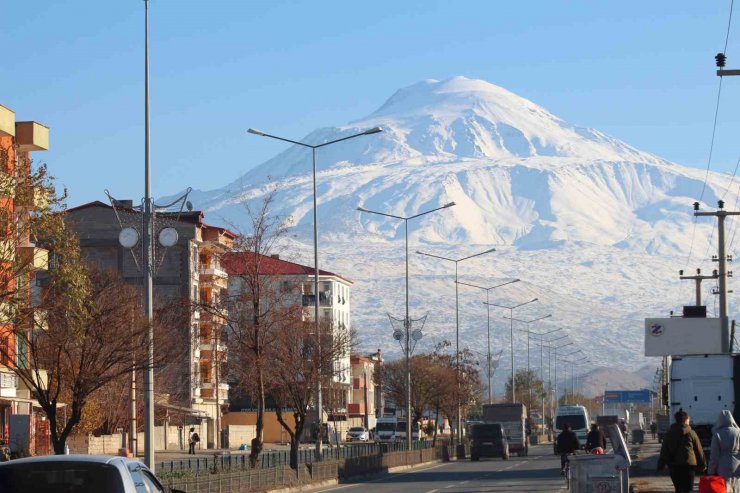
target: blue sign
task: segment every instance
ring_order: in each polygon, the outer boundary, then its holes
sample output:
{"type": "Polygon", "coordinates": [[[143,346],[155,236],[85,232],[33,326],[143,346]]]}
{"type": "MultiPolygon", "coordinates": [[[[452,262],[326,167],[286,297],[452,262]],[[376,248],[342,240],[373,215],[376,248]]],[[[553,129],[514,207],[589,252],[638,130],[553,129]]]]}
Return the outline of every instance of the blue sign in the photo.
{"type": "Polygon", "coordinates": [[[612,391],[608,390],[604,392],[604,403],[645,403],[649,404],[651,401],[651,392],[647,389],[643,389],[641,390],[616,390],[612,391]]]}

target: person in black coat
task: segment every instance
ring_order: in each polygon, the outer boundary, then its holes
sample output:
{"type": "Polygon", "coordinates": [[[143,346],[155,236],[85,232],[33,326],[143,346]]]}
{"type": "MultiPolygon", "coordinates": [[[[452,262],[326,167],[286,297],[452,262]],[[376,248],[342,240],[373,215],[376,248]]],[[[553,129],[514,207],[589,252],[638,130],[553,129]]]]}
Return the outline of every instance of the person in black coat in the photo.
{"type": "Polygon", "coordinates": [[[598,448],[606,449],[606,439],[603,432],[599,428],[597,424],[591,424],[591,431],[588,433],[586,443],[585,449],[590,452],[592,450],[598,448]]]}
{"type": "Polygon", "coordinates": [[[572,430],[570,424],[565,424],[562,431],[556,439],[557,452],[561,454],[561,476],[565,471],[565,466],[568,455],[573,453],[580,448],[580,443],[576,435],[572,430]]]}

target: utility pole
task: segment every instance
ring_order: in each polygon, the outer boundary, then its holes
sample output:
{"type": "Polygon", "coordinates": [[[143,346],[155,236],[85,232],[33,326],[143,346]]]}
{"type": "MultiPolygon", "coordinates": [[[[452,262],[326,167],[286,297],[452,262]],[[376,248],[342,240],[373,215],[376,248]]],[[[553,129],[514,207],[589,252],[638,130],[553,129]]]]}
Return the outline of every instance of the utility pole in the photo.
{"type": "Polygon", "coordinates": [[[719,301],[719,314],[721,329],[722,344],[721,349],[723,353],[729,352],[730,340],[727,295],[727,278],[732,276],[732,272],[727,270],[727,264],[728,258],[726,253],[725,234],[725,220],[727,216],[731,216],[740,215],[740,212],[735,211],[733,212],[724,210],[724,201],[718,200],[718,210],[711,212],[699,212],[699,202],[694,202],[694,216],[713,216],[717,218],[718,243],[718,255],[712,259],[718,261],[719,301]]]}
{"type": "Polygon", "coordinates": [[[718,271],[714,270],[712,275],[701,275],[701,269],[697,268],[696,271],[696,275],[692,276],[685,276],[683,270],[679,270],[680,280],[695,280],[695,303],[697,307],[702,306],[701,299],[701,284],[703,280],[709,280],[718,278],[718,271]]]}

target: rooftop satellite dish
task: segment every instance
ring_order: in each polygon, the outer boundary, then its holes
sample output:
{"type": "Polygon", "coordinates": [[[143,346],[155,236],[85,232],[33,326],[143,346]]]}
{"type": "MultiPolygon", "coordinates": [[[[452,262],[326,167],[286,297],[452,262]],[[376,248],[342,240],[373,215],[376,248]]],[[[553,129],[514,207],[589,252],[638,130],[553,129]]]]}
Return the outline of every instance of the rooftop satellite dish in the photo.
{"type": "Polygon", "coordinates": [[[185,203],[186,208],[189,212],[193,210],[193,206],[191,202],[190,201],[186,201],[186,205],[185,203]]]}

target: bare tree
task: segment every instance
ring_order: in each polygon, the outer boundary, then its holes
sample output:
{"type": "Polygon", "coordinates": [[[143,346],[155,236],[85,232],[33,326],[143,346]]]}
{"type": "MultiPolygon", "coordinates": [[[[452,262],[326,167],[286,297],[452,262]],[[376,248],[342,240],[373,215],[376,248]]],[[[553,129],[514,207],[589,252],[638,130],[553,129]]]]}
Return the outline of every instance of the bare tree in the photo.
{"type": "MultiPolygon", "coordinates": [[[[302,308],[298,305],[293,307],[287,306],[284,315],[285,323],[280,327],[272,351],[274,364],[272,373],[275,384],[270,394],[274,403],[277,419],[290,438],[290,464],[293,469],[298,468],[298,458],[299,442],[304,431],[308,413],[315,396],[315,390],[320,380],[322,387],[329,387],[336,377],[344,370],[337,362],[349,355],[352,341],[352,334],[341,326],[337,326],[329,319],[321,319],[319,326],[320,334],[316,335],[316,327],[313,321],[302,321],[302,308]],[[286,412],[292,412],[293,421],[292,427],[286,418],[286,412]]],[[[323,430],[319,430],[318,440],[323,430]]]]}
{"type": "Polygon", "coordinates": [[[214,304],[203,308],[218,313],[225,323],[230,360],[229,369],[230,376],[236,380],[235,384],[246,391],[256,404],[256,435],[252,442],[250,454],[250,464],[255,467],[264,444],[264,418],[266,410],[266,397],[272,383],[269,373],[274,364],[271,358],[271,349],[275,342],[277,329],[283,324],[283,299],[291,294],[282,288],[275,271],[272,256],[277,250],[279,241],[285,237],[288,231],[288,220],[272,214],[271,210],[277,190],[273,188],[256,207],[244,202],[247,218],[246,229],[234,227],[238,234],[232,253],[223,256],[221,262],[229,274],[229,288],[228,295],[214,304]]]}

